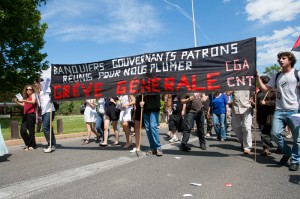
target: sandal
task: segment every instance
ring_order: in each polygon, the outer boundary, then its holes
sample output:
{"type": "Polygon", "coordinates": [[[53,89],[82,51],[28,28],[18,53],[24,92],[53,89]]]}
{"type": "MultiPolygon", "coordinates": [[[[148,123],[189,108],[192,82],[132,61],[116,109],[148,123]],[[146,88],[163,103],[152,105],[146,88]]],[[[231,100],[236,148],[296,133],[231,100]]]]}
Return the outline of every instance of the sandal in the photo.
{"type": "Polygon", "coordinates": [[[96,140],[96,142],[100,142],[100,135],[101,134],[97,135],[96,140]]]}
{"type": "Polygon", "coordinates": [[[132,147],[132,144],[127,145],[126,143],[123,147],[123,149],[128,149],[132,147]]]}
{"type": "Polygon", "coordinates": [[[90,143],[88,139],[86,140],[85,140],[84,144],[89,144],[90,143]]]}
{"type": "Polygon", "coordinates": [[[108,144],[100,143],[99,146],[104,147],[108,146],[108,144]]]}

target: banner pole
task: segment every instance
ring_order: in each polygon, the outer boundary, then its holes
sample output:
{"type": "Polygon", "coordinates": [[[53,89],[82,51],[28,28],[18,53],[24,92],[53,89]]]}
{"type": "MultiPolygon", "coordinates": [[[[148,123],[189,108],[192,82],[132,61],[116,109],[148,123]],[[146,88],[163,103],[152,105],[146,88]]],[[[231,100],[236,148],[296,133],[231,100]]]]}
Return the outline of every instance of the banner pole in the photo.
{"type": "Polygon", "coordinates": [[[254,118],[255,116],[254,121],[254,160],[256,163],[256,145],[257,145],[256,141],[256,137],[257,121],[257,94],[255,90],[255,103],[254,105],[255,109],[255,113],[254,118]]]}
{"type": "MultiPolygon", "coordinates": [[[[49,132],[50,140],[49,138],[50,142],[49,146],[50,148],[51,153],[52,151],[52,104],[53,106],[52,97],[52,93],[51,91],[50,100],[50,134],[49,132]]],[[[53,78],[52,68],[53,70],[52,65],[51,63],[50,67],[51,75],[51,80],[53,80],[54,76],[53,78]]],[[[51,82],[49,82],[49,86],[51,89],[51,82]]]]}
{"type": "MultiPolygon", "coordinates": [[[[138,147],[139,151],[136,150],[136,154],[139,158],[140,149],[141,137],[142,124],[143,120],[143,107],[141,107],[140,119],[139,134],[139,143],[137,149],[138,147]]],[[[145,101],[144,100],[144,96],[142,93],[142,98],[141,102],[145,101]]]]}
{"type": "Polygon", "coordinates": [[[49,146],[52,151],[51,146],[52,148],[52,104],[53,104],[51,100],[50,102],[50,145],[49,146]]]}

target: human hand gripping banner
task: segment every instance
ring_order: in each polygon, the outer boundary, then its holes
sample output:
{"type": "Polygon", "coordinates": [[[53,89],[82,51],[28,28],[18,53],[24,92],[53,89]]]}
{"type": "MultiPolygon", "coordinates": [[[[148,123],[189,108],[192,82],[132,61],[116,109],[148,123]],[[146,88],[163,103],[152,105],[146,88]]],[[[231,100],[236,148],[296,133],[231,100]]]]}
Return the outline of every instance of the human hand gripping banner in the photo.
{"type": "Polygon", "coordinates": [[[255,90],[256,58],[256,37],[244,40],[201,47],[169,51],[147,53],[139,55],[89,63],[75,64],[52,64],[51,75],[52,100],[56,101],[67,100],[77,100],[81,99],[105,97],[129,94],[133,95],[140,94],[162,94],[173,93],[175,94],[222,91],[235,90],[255,90]]]}

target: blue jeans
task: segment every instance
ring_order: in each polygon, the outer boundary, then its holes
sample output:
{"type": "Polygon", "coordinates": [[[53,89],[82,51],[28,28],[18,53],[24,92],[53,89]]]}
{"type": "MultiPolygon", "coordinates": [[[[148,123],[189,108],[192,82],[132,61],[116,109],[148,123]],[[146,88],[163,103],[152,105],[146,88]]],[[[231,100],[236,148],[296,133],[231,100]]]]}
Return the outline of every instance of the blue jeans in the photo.
{"type": "Polygon", "coordinates": [[[97,113],[96,128],[97,132],[100,133],[101,138],[102,137],[104,136],[103,127],[104,129],[103,124],[104,124],[103,121],[103,117],[104,115],[98,112],[97,113]]]}
{"type": "Polygon", "coordinates": [[[272,137],[278,146],[279,148],[285,156],[291,156],[291,163],[298,164],[300,164],[300,140],[299,133],[300,135],[300,130],[299,126],[295,126],[292,121],[290,117],[293,114],[295,114],[299,112],[298,110],[289,111],[285,111],[275,110],[275,111],[272,123],[272,137]],[[283,132],[286,125],[290,128],[293,138],[294,143],[293,144],[292,148],[288,146],[285,140],[282,135],[282,131],[283,132]]]}
{"type": "MultiPolygon", "coordinates": [[[[47,142],[48,142],[48,147],[50,144],[50,112],[48,112],[42,115],[42,122],[44,134],[45,137],[47,142]]],[[[53,129],[52,127],[51,140],[51,146],[56,146],[56,141],[53,129]]],[[[52,113],[52,121],[53,121],[55,114],[54,110],[52,113]]]]}
{"type": "Polygon", "coordinates": [[[225,124],[225,114],[213,114],[213,121],[214,127],[216,134],[219,139],[224,139],[224,140],[226,139],[225,124]]]}
{"type": "Polygon", "coordinates": [[[153,150],[160,149],[161,147],[160,141],[159,132],[157,127],[159,123],[158,122],[159,112],[153,112],[149,113],[145,113],[143,114],[144,120],[144,124],[145,128],[148,138],[150,146],[150,149],[153,150]]]}

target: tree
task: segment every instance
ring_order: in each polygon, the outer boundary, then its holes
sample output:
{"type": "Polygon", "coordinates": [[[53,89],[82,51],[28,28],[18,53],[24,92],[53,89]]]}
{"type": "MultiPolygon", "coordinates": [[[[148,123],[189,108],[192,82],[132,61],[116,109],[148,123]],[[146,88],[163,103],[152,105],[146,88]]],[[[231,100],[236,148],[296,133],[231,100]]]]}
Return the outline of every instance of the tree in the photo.
{"type": "Polygon", "coordinates": [[[275,64],[269,67],[266,67],[264,72],[262,73],[265,74],[270,77],[271,77],[275,74],[281,70],[281,67],[275,64]]]}
{"type": "Polygon", "coordinates": [[[48,61],[44,61],[48,54],[40,52],[45,44],[45,42],[43,38],[48,24],[40,22],[41,18],[41,13],[37,8],[43,4],[45,5],[47,0],[1,0],[0,3],[0,84],[1,100],[8,100],[10,94],[18,92],[27,84],[32,84],[35,78],[39,77],[43,70],[49,69],[48,61]]]}

